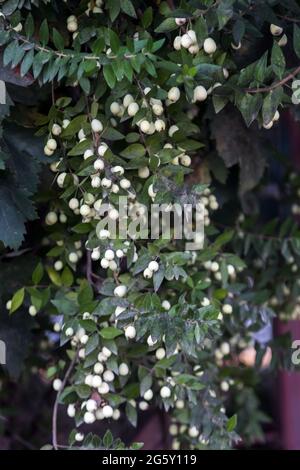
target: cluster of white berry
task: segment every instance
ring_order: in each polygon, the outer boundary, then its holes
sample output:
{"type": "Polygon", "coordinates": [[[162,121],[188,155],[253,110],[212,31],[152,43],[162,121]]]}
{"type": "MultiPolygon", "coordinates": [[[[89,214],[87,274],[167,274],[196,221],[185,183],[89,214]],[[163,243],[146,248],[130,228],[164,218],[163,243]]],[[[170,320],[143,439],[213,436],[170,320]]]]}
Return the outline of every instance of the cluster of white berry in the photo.
{"type": "MultiPolygon", "coordinates": [[[[173,44],[174,50],[179,50],[182,48],[187,49],[190,53],[194,55],[198,53],[200,50],[199,40],[198,42],[197,37],[195,30],[189,29],[183,35],[179,35],[175,37],[173,44]]],[[[208,37],[204,40],[203,45],[203,49],[205,53],[210,55],[215,53],[217,49],[217,45],[213,38],[208,37]]],[[[177,19],[179,22],[183,19],[177,19]]]]}
{"type": "Polygon", "coordinates": [[[87,7],[88,7],[85,12],[88,17],[91,13],[95,14],[99,14],[103,13],[103,9],[102,9],[104,1],[102,0],[94,0],[88,2],[87,7]]]}

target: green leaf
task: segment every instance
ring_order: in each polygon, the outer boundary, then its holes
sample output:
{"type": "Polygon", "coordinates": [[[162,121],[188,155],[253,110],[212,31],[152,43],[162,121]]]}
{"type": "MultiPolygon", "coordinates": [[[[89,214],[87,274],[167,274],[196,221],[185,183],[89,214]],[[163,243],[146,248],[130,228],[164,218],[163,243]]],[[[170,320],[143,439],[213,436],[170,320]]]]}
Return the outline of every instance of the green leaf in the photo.
{"type": "Polygon", "coordinates": [[[92,144],[90,140],[88,139],[86,139],[76,144],[68,153],[69,156],[72,156],[83,155],[83,154],[86,150],[91,148],[92,144]]]}
{"type": "Polygon", "coordinates": [[[130,403],[128,402],[126,405],[125,411],[128,419],[131,424],[135,427],[136,427],[137,423],[137,411],[135,407],[130,403]]]}
{"type": "Polygon", "coordinates": [[[64,40],[62,36],[56,28],[53,28],[52,36],[53,40],[53,42],[56,48],[60,51],[62,51],[64,48],[64,40]]]}
{"type": "Polygon", "coordinates": [[[129,146],[119,154],[125,158],[130,159],[138,157],[142,157],[145,155],[146,151],[145,147],[142,145],[137,143],[129,146]]]}
{"type": "Polygon", "coordinates": [[[152,377],[149,373],[149,375],[147,375],[141,380],[140,385],[140,393],[142,397],[144,395],[146,391],[150,389],[152,385],[152,377]]]}
{"type": "Polygon", "coordinates": [[[51,267],[47,267],[46,270],[48,274],[49,278],[54,285],[60,287],[62,284],[60,276],[56,270],[51,267]]]}
{"type": "Polygon", "coordinates": [[[294,50],[299,59],[300,57],[300,28],[295,24],[294,23],[293,38],[293,44],[294,50]]]}
{"type": "Polygon", "coordinates": [[[219,25],[219,30],[223,29],[224,27],[228,22],[232,16],[233,14],[233,8],[232,4],[235,2],[232,0],[222,0],[224,1],[220,2],[218,7],[216,11],[217,16],[219,25]]]}
{"type": "Polygon", "coordinates": [[[164,20],[155,30],[156,33],[161,33],[165,32],[172,31],[178,28],[178,27],[175,21],[175,18],[168,18],[164,20]]]}
{"type": "Polygon", "coordinates": [[[89,339],[85,347],[86,356],[90,354],[92,352],[98,347],[99,343],[99,336],[96,332],[96,334],[93,334],[89,339]]]}
{"type": "Polygon", "coordinates": [[[148,7],[143,14],[142,18],[142,22],[143,26],[145,29],[149,27],[151,24],[153,20],[153,11],[152,7],[148,7]]]}
{"type": "Polygon", "coordinates": [[[26,34],[28,38],[32,36],[34,32],[34,21],[31,13],[29,13],[26,19],[24,27],[25,31],[26,34]]]}
{"type": "Polygon", "coordinates": [[[235,44],[239,44],[243,38],[243,37],[245,33],[245,23],[242,19],[238,19],[234,24],[233,29],[233,36],[235,44]]]}
{"type": "Polygon", "coordinates": [[[41,24],[39,32],[39,38],[44,47],[46,45],[47,45],[49,41],[49,29],[47,19],[45,18],[41,24]]]}
{"type": "Polygon", "coordinates": [[[279,104],[280,104],[283,92],[283,91],[282,87],[277,87],[277,88],[273,90],[269,93],[268,94],[264,100],[262,109],[263,121],[266,125],[267,124],[271,122],[277,109],[279,104]]]}
{"type": "Polygon", "coordinates": [[[14,68],[21,62],[25,54],[25,51],[23,47],[21,46],[16,48],[14,57],[11,63],[11,67],[14,68]]]}
{"type": "Polygon", "coordinates": [[[112,327],[107,327],[103,328],[100,332],[100,335],[105,339],[113,339],[123,334],[123,331],[117,328],[110,326],[112,327]]]}
{"type": "Polygon", "coordinates": [[[126,137],[114,128],[107,128],[103,131],[102,136],[103,138],[110,141],[115,141],[122,140],[126,137]]]}
{"type": "Polygon", "coordinates": [[[88,304],[92,302],[93,300],[94,295],[93,290],[91,286],[87,281],[83,281],[81,285],[80,290],[78,296],[78,302],[81,307],[83,307],[88,304]]]}
{"type": "Polygon", "coordinates": [[[12,299],[11,302],[10,314],[14,313],[22,304],[24,300],[25,293],[25,289],[23,288],[21,288],[14,294],[12,299]]]}
{"type": "Polygon", "coordinates": [[[121,7],[120,4],[120,0],[107,0],[106,5],[109,11],[110,18],[112,22],[117,18],[120,12],[121,7]]]}
{"type": "Polygon", "coordinates": [[[61,277],[62,284],[67,287],[71,287],[74,281],[74,277],[72,273],[72,272],[68,266],[65,266],[62,272],[61,277]]]}
{"type": "Polygon", "coordinates": [[[121,0],[121,10],[128,15],[134,18],[136,18],[136,13],[133,5],[131,1],[132,0],[121,0]]]}
{"type": "Polygon", "coordinates": [[[274,41],[274,42],[271,55],[271,62],[272,68],[277,77],[282,78],[284,73],[286,64],[284,55],[282,51],[282,48],[278,45],[276,41],[274,41]]]}
{"type": "Polygon", "coordinates": [[[254,72],[254,77],[258,82],[262,83],[264,80],[266,76],[267,69],[267,65],[268,51],[266,51],[260,59],[256,62],[254,72]]]}
{"type": "Polygon", "coordinates": [[[116,54],[118,53],[120,46],[120,42],[119,38],[116,33],[112,30],[110,30],[109,33],[110,41],[110,45],[113,53],[116,54]]]}
{"type": "Polygon", "coordinates": [[[15,56],[16,51],[18,48],[18,41],[11,41],[5,49],[3,56],[3,62],[4,66],[10,65],[8,64],[11,63],[15,56]]]}
{"type": "Polygon", "coordinates": [[[90,80],[89,79],[85,77],[81,77],[79,81],[79,83],[82,89],[86,95],[89,95],[91,88],[90,80]]]}
{"type": "Polygon", "coordinates": [[[110,430],[107,430],[103,438],[103,444],[106,449],[108,449],[112,446],[113,442],[113,436],[110,430]]]}
{"type": "Polygon", "coordinates": [[[84,384],[83,384],[76,386],[76,391],[78,395],[80,398],[85,399],[89,397],[90,395],[90,387],[84,384]]]}
{"type": "Polygon", "coordinates": [[[32,281],[34,285],[38,285],[42,279],[44,274],[44,269],[42,263],[38,263],[38,264],[32,274],[32,281]]]}
{"type": "Polygon", "coordinates": [[[106,82],[111,89],[113,89],[115,85],[116,81],[116,79],[112,66],[109,64],[105,64],[103,68],[103,74],[106,82]]]}
{"type": "Polygon", "coordinates": [[[252,123],[257,117],[259,113],[262,106],[263,100],[262,95],[258,93],[256,94],[250,94],[246,93],[242,99],[239,107],[245,122],[248,127],[252,124],[252,123]]]}
{"type": "Polygon", "coordinates": [[[87,116],[83,114],[84,115],[79,115],[72,119],[69,125],[63,131],[61,135],[63,137],[73,137],[74,135],[75,134],[79,132],[83,125],[87,120],[87,116]]]}
{"type": "Polygon", "coordinates": [[[236,414],[234,415],[230,418],[228,419],[226,427],[228,432],[232,432],[236,427],[237,423],[237,416],[236,414]]]}
{"type": "Polygon", "coordinates": [[[31,49],[25,56],[23,59],[21,66],[20,71],[21,76],[25,76],[31,67],[33,63],[34,59],[34,49],[31,49]]]}

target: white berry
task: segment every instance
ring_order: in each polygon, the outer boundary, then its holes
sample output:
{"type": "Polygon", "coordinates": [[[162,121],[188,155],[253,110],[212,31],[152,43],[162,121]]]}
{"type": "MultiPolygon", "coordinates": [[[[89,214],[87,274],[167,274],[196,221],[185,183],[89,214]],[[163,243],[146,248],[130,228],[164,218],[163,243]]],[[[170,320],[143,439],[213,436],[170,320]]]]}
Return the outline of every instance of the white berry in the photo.
{"type": "Polygon", "coordinates": [[[125,337],[128,339],[134,339],[136,335],[136,330],[134,326],[132,325],[131,325],[125,328],[125,337]]]}
{"type": "Polygon", "coordinates": [[[204,51],[208,54],[213,54],[216,50],[217,49],[216,42],[211,38],[206,38],[204,42],[203,47],[204,51]]]}

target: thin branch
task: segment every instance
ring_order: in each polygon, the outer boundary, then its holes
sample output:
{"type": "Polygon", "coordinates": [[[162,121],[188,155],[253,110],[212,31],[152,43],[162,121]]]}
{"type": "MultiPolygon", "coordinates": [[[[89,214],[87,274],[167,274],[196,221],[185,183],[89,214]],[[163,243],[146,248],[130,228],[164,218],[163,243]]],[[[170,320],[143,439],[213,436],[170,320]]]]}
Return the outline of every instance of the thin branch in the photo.
{"type": "Polygon", "coordinates": [[[243,90],[246,92],[251,94],[260,93],[266,93],[272,91],[280,86],[284,85],[285,84],[291,80],[299,73],[300,73],[300,67],[299,65],[296,69],[281,80],[271,85],[266,87],[254,88],[250,88],[243,90]]]}
{"type": "Polygon", "coordinates": [[[61,394],[65,387],[71,373],[76,363],[78,356],[78,351],[77,351],[72,360],[69,366],[63,379],[61,388],[57,393],[53,409],[52,420],[52,440],[53,448],[58,451],[59,446],[57,440],[57,421],[58,411],[59,399],[61,394]]]}
{"type": "Polygon", "coordinates": [[[291,17],[290,16],[280,15],[276,15],[280,18],[284,20],[285,20],[295,23],[300,23],[300,19],[291,17]]]}

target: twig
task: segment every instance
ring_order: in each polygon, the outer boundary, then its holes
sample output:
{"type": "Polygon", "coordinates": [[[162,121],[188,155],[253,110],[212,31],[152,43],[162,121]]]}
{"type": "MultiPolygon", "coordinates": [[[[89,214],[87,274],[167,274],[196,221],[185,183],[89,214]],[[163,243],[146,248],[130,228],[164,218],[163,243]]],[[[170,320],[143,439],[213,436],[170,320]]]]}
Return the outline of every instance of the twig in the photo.
{"type": "Polygon", "coordinates": [[[69,366],[63,379],[61,388],[57,393],[53,409],[52,420],[52,440],[53,448],[58,451],[59,446],[57,440],[57,421],[58,411],[59,399],[61,394],[65,387],[69,377],[74,367],[78,357],[78,351],[77,351],[72,360],[69,366]]]}
{"type": "Polygon", "coordinates": [[[276,15],[280,18],[284,20],[285,20],[295,23],[300,23],[300,19],[296,18],[293,18],[289,16],[281,15],[276,15]]]}
{"type": "Polygon", "coordinates": [[[253,88],[251,88],[245,89],[245,92],[253,94],[258,93],[264,93],[269,92],[277,88],[278,87],[283,85],[294,78],[299,72],[300,74],[300,67],[299,65],[296,69],[281,80],[267,87],[253,88]]]}

